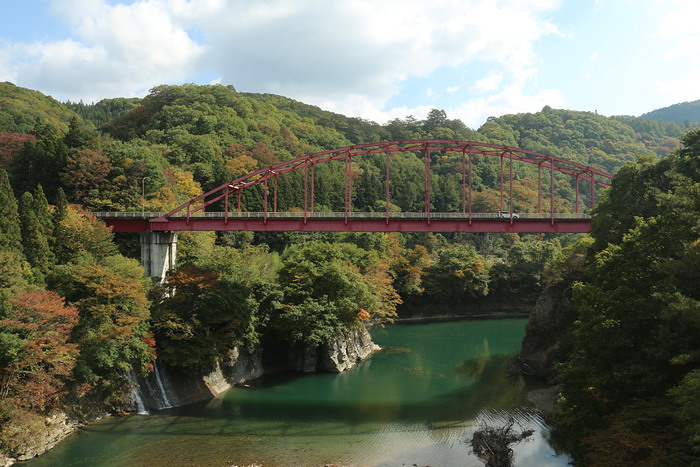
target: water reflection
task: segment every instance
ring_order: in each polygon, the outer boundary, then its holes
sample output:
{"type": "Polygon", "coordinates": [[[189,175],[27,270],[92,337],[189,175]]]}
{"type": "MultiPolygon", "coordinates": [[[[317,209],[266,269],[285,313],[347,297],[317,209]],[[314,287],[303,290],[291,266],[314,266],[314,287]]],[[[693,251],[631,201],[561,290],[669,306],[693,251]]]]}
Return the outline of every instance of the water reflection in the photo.
{"type": "Polygon", "coordinates": [[[392,327],[375,331],[375,340],[385,349],[354,370],[343,374],[286,375],[282,374],[266,376],[247,388],[236,388],[212,400],[177,409],[164,410],[151,415],[114,418],[91,425],[47,455],[32,462],[38,465],[215,465],[262,463],[266,466],[317,465],[332,462],[347,465],[482,465],[470,452],[467,441],[479,423],[497,423],[512,413],[520,424],[536,430],[538,434],[523,448],[516,448],[516,459],[536,457],[537,463],[517,465],[566,465],[566,458],[556,458],[545,440],[547,428],[535,413],[524,408],[525,382],[520,378],[507,378],[506,372],[509,356],[518,348],[525,324],[523,320],[501,320],[392,327]]]}

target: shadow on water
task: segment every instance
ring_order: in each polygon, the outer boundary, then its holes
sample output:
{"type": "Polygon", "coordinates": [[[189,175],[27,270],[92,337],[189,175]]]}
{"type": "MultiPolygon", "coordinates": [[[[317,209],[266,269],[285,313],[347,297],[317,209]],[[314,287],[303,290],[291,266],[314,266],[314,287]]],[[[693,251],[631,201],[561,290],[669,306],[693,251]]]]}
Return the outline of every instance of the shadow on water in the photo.
{"type": "MultiPolygon", "coordinates": [[[[387,466],[412,465],[464,465],[470,451],[466,443],[475,425],[490,420],[498,424],[503,413],[513,413],[529,427],[539,429],[541,421],[524,411],[526,389],[524,379],[506,377],[509,357],[516,351],[523,333],[524,320],[451,323],[415,326],[397,326],[373,331],[382,351],[345,373],[287,374],[267,375],[245,387],[236,387],[211,400],[182,407],[157,411],[145,416],[137,415],[107,419],[88,426],[46,455],[32,461],[32,465],[219,465],[311,466],[329,464],[387,466]]],[[[561,466],[563,462],[550,463],[551,451],[541,435],[538,442],[524,446],[537,462],[521,464],[528,466],[561,466]]],[[[465,465],[482,465],[473,455],[465,465]]]]}
{"type": "MultiPolygon", "coordinates": [[[[254,434],[258,436],[278,436],[278,431],[258,432],[250,422],[277,422],[279,426],[310,426],[336,422],[345,425],[361,425],[369,423],[389,423],[397,421],[430,425],[472,419],[486,406],[494,410],[510,410],[524,403],[525,384],[521,377],[505,377],[509,356],[494,357],[466,360],[459,365],[458,371],[463,374],[466,384],[462,387],[434,397],[413,402],[387,402],[273,398],[262,400],[233,397],[227,394],[208,401],[189,405],[185,407],[155,412],[157,416],[137,417],[125,417],[113,420],[107,425],[96,424],[84,428],[86,432],[116,432],[136,430],[143,435],[167,435],[174,436],[197,433],[236,434],[254,434]],[[202,424],[200,419],[206,419],[208,423],[202,424]],[[249,423],[240,424],[241,419],[249,423]]],[[[336,377],[340,375],[303,375],[280,374],[263,377],[248,388],[235,388],[231,391],[244,392],[275,391],[275,389],[305,378],[323,376],[336,377]]],[[[324,432],[311,429],[305,434],[309,436],[323,436],[324,432]]],[[[305,435],[296,431],[295,435],[305,435]]]]}

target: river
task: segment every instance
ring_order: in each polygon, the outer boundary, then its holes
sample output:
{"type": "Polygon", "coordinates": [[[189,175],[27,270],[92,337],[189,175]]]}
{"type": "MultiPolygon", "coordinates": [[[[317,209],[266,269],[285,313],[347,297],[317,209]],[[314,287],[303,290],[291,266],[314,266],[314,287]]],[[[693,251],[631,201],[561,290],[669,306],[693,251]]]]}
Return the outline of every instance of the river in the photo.
{"type": "Polygon", "coordinates": [[[248,387],[234,388],[209,401],[143,415],[111,417],[89,425],[43,456],[29,462],[32,466],[83,465],[150,466],[211,465],[316,466],[330,463],[358,466],[480,466],[484,464],[471,452],[469,441],[474,430],[482,425],[499,426],[512,416],[518,429],[533,429],[535,434],[513,446],[516,466],[566,466],[570,459],[566,454],[557,455],[547,440],[549,428],[525,400],[526,385],[521,377],[506,376],[507,361],[519,348],[526,323],[524,318],[393,325],[372,330],[374,341],[384,349],[351,371],[342,374],[278,375],[265,376],[248,387]]]}

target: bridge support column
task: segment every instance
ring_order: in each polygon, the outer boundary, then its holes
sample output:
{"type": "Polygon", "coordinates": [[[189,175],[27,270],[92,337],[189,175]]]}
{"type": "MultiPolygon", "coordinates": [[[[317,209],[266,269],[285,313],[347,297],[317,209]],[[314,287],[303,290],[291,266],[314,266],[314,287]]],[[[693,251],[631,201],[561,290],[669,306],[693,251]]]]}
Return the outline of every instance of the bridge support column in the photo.
{"type": "Polygon", "coordinates": [[[177,232],[143,232],[140,234],[141,248],[141,263],[144,268],[145,274],[153,279],[156,285],[162,285],[168,272],[175,269],[176,264],[177,244],[177,232]]]}

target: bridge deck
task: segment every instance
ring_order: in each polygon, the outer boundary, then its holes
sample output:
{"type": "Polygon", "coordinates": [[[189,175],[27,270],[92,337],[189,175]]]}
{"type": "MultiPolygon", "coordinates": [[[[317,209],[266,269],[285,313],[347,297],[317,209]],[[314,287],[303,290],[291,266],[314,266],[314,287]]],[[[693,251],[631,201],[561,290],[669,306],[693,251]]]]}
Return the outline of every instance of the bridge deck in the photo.
{"type": "Polygon", "coordinates": [[[470,215],[462,213],[390,213],[388,217],[380,212],[364,213],[358,212],[344,213],[340,212],[324,213],[283,212],[279,213],[250,212],[232,213],[214,212],[200,213],[196,216],[175,216],[165,219],[160,212],[95,212],[95,216],[102,219],[116,232],[181,231],[322,231],[345,232],[450,232],[571,233],[584,233],[590,231],[590,217],[586,214],[555,213],[554,215],[525,213],[502,217],[495,213],[474,213],[470,215]]]}

